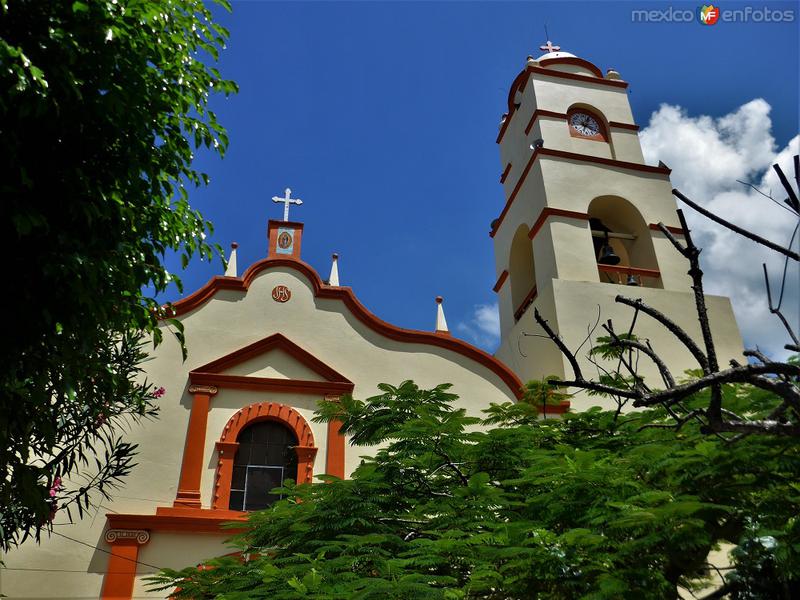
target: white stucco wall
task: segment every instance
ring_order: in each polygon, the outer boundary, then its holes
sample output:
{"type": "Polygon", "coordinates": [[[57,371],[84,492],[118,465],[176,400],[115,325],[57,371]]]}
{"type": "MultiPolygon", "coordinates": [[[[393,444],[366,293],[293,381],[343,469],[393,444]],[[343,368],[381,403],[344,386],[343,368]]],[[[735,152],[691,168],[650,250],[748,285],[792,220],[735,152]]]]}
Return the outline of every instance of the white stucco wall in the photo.
{"type": "MultiPolygon", "coordinates": [[[[139,444],[138,464],[110,502],[103,502],[85,518],[70,526],[62,513],[57,516],[55,530],[99,549],[94,549],[58,536],[44,537],[40,546],[30,541],[3,558],[8,569],[0,571],[0,591],[12,598],[99,598],[110,547],[103,540],[107,513],[154,514],[157,506],[171,506],[176,494],[192,399],[188,391],[189,371],[278,332],[355,383],[354,395],[362,399],[378,393],[377,384],[384,382],[395,384],[410,378],[424,388],[447,382],[454,383],[453,391],[461,396],[458,406],[477,416],[492,402],[514,401],[513,391],[491,369],[454,351],[426,344],[395,341],[380,335],[353,315],[340,299],[315,299],[311,282],[302,273],[287,267],[274,267],[257,275],[246,293],[224,290],[200,307],[180,317],[184,324],[189,357],[184,364],[176,339],[168,332],[145,366],[148,380],[167,390],[159,402],[160,418],[133,427],[128,438],[139,444]],[[277,285],[286,285],[292,292],[291,300],[283,304],[273,301],[271,291],[277,285]],[[22,572],[18,568],[46,570],[22,572]]],[[[291,405],[310,423],[318,450],[314,466],[315,476],[325,471],[327,425],[311,422],[318,398],[309,394],[259,392],[220,388],[209,409],[201,487],[202,507],[210,508],[217,461],[215,444],[229,418],[242,407],[259,402],[274,402],[291,405]]],[[[225,535],[175,533],[155,531],[140,552],[139,561],[160,567],[188,566],[230,551],[224,546],[225,535]]],[[[229,374],[320,380],[320,376],[279,349],[232,367],[229,374]]],[[[345,472],[350,473],[370,449],[346,447],[345,472]]],[[[135,597],[166,597],[162,594],[149,594],[143,579],[151,569],[142,565],[136,580],[135,597]]]]}

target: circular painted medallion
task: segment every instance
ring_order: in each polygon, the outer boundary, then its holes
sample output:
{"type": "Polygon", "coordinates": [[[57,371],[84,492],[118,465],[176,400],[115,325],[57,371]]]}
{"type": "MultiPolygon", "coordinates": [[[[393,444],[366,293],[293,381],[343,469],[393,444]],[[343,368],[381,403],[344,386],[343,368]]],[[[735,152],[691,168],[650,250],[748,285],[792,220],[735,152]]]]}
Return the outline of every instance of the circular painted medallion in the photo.
{"type": "Polygon", "coordinates": [[[290,300],[291,296],[291,292],[288,287],[283,285],[279,285],[272,289],[272,298],[277,302],[284,303],[290,300]]]}

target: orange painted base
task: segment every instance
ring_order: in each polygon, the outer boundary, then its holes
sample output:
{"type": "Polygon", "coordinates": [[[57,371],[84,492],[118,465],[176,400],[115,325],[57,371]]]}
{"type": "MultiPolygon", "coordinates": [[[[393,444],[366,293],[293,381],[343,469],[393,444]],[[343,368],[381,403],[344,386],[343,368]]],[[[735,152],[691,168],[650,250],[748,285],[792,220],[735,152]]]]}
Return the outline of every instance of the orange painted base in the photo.
{"type": "Polygon", "coordinates": [[[121,540],[111,544],[111,553],[101,595],[101,600],[128,600],[132,598],[139,548],[137,540],[121,540]]]}

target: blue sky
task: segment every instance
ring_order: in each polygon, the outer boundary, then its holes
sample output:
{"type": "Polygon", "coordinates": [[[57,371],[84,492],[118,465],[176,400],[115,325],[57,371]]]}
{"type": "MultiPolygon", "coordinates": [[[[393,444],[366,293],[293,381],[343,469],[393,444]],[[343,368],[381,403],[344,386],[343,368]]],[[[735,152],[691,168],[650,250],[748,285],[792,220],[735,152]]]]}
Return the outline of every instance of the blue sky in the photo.
{"type": "MultiPolygon", "coordinates": [[[[501,171],[495,137],[509,87],[528,54],[539,55],[546,23],[553,42],[605,69],[615,67],[630,84],[630,98],[636,122],[644,128],[662,103],[681,106],[687,118],[725,116],[758,97],[767,102],[776,150],[782,148],[798,133],[798,3],[749,3],[751,7],[795,10],[795,23],[719,23],[710,27],[696,23],[632,23],[631,10],[670,7],[695,10],[700,3],[582,2],[302,2],[233,1],[233,13],[215,11],[232,36],[218,66],[224,75],[240,84],[241,93],[229,99],[214,99],[212,106],[230,135],[230,149],[223,160],[199,152],[196,165],[211,176],[211,186],[191,192],[192,203],[216,224],[213,239],[227,249],[231,241],[239,242],[239,271],[266,255],[266,221],[283,213],[270,199],[288,186],[306,203],[292,212],[292,220],[304,221],[303,258],[327,278],[332,251],[340,253],[340,277],[376,315],[399,326],[429,330],[434,326],[436,294],[444,296],[449,326],[491,350],[493,338],[468,332],[477,307],[493,305],[494,261],[488,228],[505,203],[498,179],[501,171]]],[[[187,295],[221,272],[222,265],[194,262],[183,275],[187,295]]],[[[174,301],[181,296],[174,290],[161,299],[174,301]]],[[[724,9],[746,6],[725,2],[724,9]]]]}

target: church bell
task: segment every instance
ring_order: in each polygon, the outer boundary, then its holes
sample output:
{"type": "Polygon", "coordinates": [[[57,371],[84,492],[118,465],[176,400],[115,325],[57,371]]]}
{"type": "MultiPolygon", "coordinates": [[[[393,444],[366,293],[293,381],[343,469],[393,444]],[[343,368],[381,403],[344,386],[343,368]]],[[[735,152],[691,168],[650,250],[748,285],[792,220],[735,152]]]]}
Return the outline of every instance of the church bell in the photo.
{"type": "Polygon", "coordinates": [[[629,274],[627,278],[627,282],[626,285],[631,286],[640,286],[639,282],[633,274],[629,274]]]}
{"type": "Polygon", "coordinates": [[[614,253],[613,248],[606,242],[601,249],[599,258],[598,259],[598,263],[606,265],[616,265],[620,263],[620,257],[614,253]]]}

